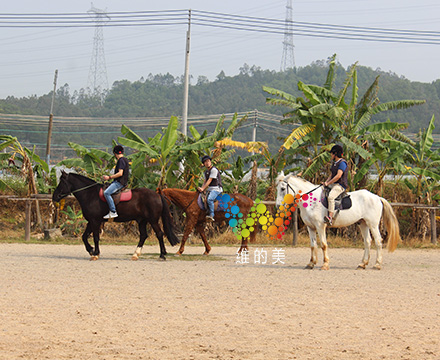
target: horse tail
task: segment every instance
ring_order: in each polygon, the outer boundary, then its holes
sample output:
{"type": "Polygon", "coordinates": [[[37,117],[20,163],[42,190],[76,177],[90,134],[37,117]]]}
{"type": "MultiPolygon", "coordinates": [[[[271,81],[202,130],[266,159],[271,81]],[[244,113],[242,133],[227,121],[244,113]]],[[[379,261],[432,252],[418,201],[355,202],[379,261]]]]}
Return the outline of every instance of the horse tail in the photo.
{"type": "Polygon", "coordinates": [[[393,252],[397,248],[397,244],[401,241],[400,235],[399,224],[396,216],[389,202],[385,198],[380,198],[382,202],[384,211],[383,212],[383,217],[385,225],[388,235],[387,234],[388,251],[393,252]]]}
{"type": "Polygon", "coordinates": [[[178,238],[175,233],[174,225],[167,202],[162,194],[160,194],[161,199],[162,203],[162,221],[165,234],[167,237],[171,245],[174,246],[180,242],[178,238]]]}

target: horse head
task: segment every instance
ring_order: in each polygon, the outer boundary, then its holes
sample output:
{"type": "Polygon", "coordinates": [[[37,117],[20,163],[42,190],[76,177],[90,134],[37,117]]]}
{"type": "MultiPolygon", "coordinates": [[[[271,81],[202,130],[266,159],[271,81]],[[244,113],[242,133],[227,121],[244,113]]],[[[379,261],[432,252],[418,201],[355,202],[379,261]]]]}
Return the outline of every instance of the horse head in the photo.
{"type": "Polygon", "coordinates": [[[60,180],[58,185],[53,194],[52,199],[53,202],[58,202],[63,198],[69,195],[72,191],[72,185],[69,181],[69,174],[67,173],[63,170],[61,173],[60,180]]]}
{"type": "Polygon", "coordinates": [[[311,190],[314,186],[313,184],[302,178],[298,175],[292,174],[285,176],[282,171],[278,176],[276,180],[277,187],[276,206],[279,207],[282,203],[286,194],[290,194],[294,195],[300,192],[300,191],[304,193],[311,190]]]}

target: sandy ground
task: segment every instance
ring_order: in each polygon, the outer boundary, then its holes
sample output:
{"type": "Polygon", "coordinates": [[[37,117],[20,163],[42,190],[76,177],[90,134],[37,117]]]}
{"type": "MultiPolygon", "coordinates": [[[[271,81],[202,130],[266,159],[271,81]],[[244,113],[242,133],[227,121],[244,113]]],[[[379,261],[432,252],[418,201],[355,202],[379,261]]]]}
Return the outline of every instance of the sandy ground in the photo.
{"type": "MultiPolygon", "coordinates": [[[[82,246],[50,245],[0,244],[0,359],[349,359],[440,359],[440,250],[398,250],[392,254],[385,253],[383,270],[354,270],[362,255],[361,249],[330,249],[331,271],[302,269],[309,259],[309,248],[284,248],[285,264],[272,264],[273,247],[267,247],[267,264],[255,264],[254,259],[256,247],[251,247],[249,264],[236,264],[235,247],[213,247],[212,254],[221,258],[217,261],[168,259],[165,263],[146,256],[135,263],[129,259],[134,247],[104,245],[101,260],[92,263],[82,246]]],[[[202,254],[203,248],[194,246],[186,248],[186,254],[202,254]]],[[[144,248],[144,253],[158,253],[158,246],[144,248]]]]}

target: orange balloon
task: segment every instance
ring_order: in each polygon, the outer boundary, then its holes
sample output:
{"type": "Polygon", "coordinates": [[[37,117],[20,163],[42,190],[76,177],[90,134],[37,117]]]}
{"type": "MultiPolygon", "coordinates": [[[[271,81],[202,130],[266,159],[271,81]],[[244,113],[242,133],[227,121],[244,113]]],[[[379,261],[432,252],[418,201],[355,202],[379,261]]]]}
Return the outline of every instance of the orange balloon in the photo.
{"type": "Polygon", "coordinates": [[[275,226],[273,225],[268,228],[268,232],[270,235],[274,235],[278,232],[278,228],[275,226]]]}

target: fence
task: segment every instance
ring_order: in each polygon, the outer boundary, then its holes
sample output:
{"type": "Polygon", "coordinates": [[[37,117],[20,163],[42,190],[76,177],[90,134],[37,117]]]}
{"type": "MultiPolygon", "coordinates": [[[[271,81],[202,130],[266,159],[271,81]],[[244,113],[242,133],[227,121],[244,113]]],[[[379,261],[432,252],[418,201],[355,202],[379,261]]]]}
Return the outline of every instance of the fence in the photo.
{"type": "MultiPolygon", "coordinates": [[[[30,241],[31,225],[31,203],[35,201],[51,201],[53,196],[46,194],[37,194],[30,197],[21,198],[14,196],[4,196],[8,199],[14,201],[26,201],[25,212],[25,241],[30,241]]],[[[422,209],[429,210],[430,216],[431,229],[430,233],[431,237],[431,243],[436,246],[437,242],[436,219],[436,211],[440,210],[440,206],[432,206],[420,204],[398,203],[390,203],[394,207],[410,207],[414,209],[422,209]]],[[[292,244],[294,247],[297,243],[298,235],[298,212],[294,211],[292,215],[293,216],[292,220],[293,234],[292,244]]],[[[276,201],[262,201],[265,205],[269,205],[274,206],[276,201]]],[[[74,198],[73,196],[69,196],[69,198],[74,198]]]]}

